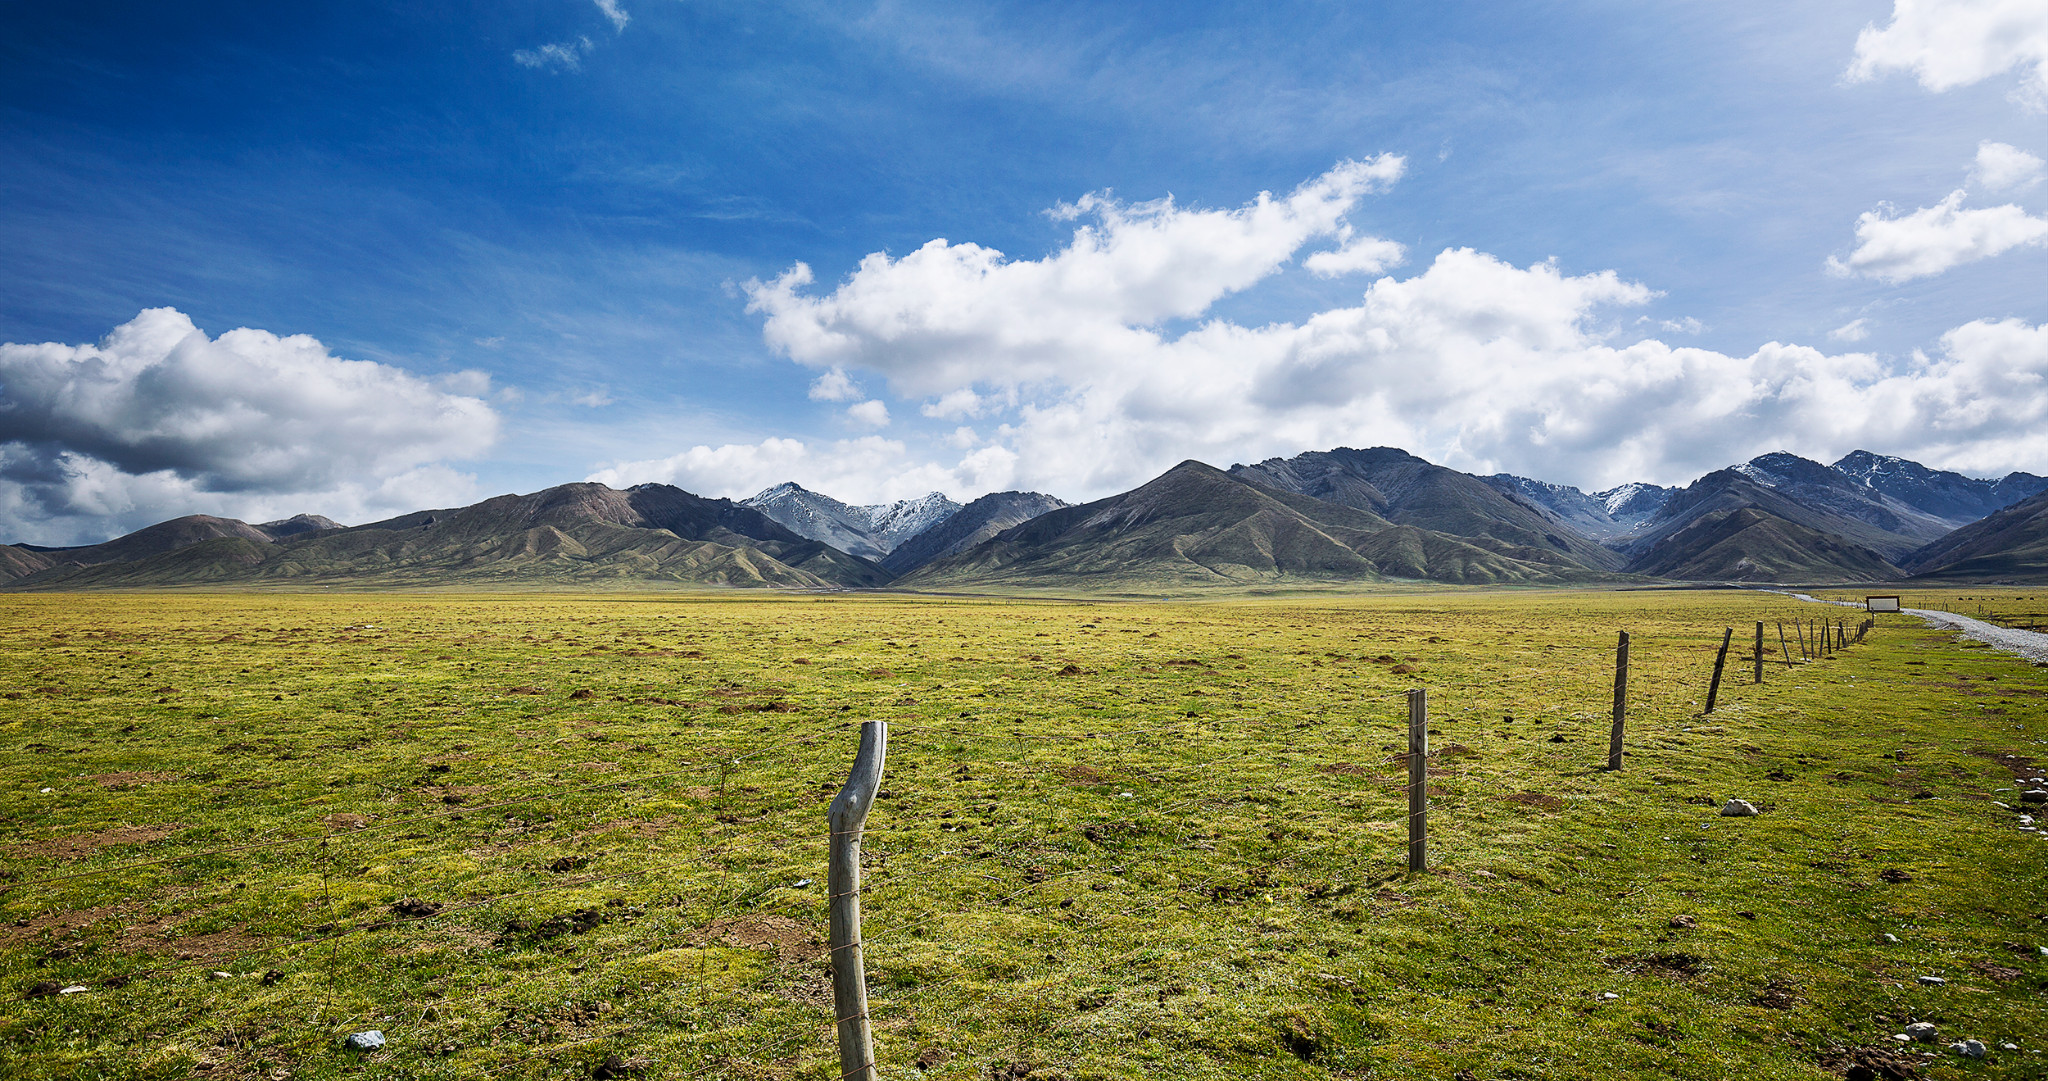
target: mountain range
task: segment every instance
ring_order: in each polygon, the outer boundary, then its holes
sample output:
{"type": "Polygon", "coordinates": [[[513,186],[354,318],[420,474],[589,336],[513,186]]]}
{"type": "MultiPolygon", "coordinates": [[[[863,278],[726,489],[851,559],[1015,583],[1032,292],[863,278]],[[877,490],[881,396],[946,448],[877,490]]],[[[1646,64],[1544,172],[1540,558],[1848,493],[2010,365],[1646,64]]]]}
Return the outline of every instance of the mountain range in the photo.
{"type": "Polygon", "coordinates": [[[1041,492],[994,492],[962,505],[941,494],[859,507],[786,482],[739,501],[703,497],[660,483],[619,490],[588,481],[350,527],[313,514],[258,524],[196,514],[93,545],[80,547],[0,546],[0,588],[660,588],[715,587],[1110,590],[1325,587],[1379,581],[1554,585],[1628,581],[1803,582],[2048,580],[2048,479],[2022,472],[1981,480],[1859,450],[1830,465],[1778,452],[1710,473],[1681,488],[1634,483],[1596,492],[1505,474],[1477,477],[1386,447],[1316,451],[1221,469],[1189,460],[1134,490],[1074,507],[1041,492]]]}

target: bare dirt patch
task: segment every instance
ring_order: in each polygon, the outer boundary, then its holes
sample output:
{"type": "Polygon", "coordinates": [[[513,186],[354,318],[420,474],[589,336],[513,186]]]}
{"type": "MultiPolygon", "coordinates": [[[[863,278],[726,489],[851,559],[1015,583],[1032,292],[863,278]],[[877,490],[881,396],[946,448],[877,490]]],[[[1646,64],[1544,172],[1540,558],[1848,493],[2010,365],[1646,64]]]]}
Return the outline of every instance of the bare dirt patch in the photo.
{"type": "Polygon", "coordinates": [[[321,819],[322,823],[334,830],[359,830],[367,827],[372,820],[370,816],[353,813],[333,813],[321,819]]]}
{"type": "Polygon", "coordinates": [[[158,841],[185,828],[183,824],[171,823],[151,826],[122,826],[90,834],[80,834],[57,838],[33,844],[15,846],[15,851],[22,855],[51,857],[61,859],[74,859],[88,856],[102,848],[117,845],[144,844],[158,841]]]}
{"type": "Polygon", "coordinates": [[[720,918],[699,929],[689,940],[696,945],[722,944],[741,948],[773,950],[782,961],[789,962],[806,960],[824,955],[824,944],[812,930],[793,918],[775,915],[720,918]]]}
{"type": "Polygon", "coordinates": [[[125,771],[93,775],[90,779],[105,788],[117,790],[138,787],[170,781],[177,779],[178,775],[172,773],[156,771],[125,771]]]}
{"type": "Polygon", "coordinates": [[[1086,764],[1075,764],[1064,768],[1060,773],[1069,782],[1075,784],[1098,784],[1107,783],[1112,779],[1111,775],[1086,764]]]}

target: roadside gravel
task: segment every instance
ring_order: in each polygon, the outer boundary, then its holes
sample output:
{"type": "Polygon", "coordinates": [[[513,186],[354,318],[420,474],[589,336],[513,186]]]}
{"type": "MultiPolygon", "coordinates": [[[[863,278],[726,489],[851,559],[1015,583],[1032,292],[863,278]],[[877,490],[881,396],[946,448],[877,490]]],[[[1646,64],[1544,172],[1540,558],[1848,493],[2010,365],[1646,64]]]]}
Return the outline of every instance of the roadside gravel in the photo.
{"type": "Polygon", "coordinates": [[[2048,664],[2048,633],[2000,627],[1966,616],[1937,610],[1903,609],[1904,613],[1921,618],[1932,626],[1954,630],[1962,636],[1984,643],[2000,651],[2011,653],[2039,664],[2048,664]]]}
{"type": "MultiPolygon", "coordinates": [[[[2048,633],[2005,628],[1966,616],[1938,610],[1902,609],[1903,613],[1917,617],[1934,627],[1953,630],[1963,637],[1984,643],[2000,651],[2010,653],[2038,664],[2048,664],[2048,633]]],[[[1780,590],[1764,590],[1768,592],[1784,593],[1804,601],[1860,609],[1864,606],[1853,602],[1828,601],[1802,593],[1790,593],[1780,590]]]]}

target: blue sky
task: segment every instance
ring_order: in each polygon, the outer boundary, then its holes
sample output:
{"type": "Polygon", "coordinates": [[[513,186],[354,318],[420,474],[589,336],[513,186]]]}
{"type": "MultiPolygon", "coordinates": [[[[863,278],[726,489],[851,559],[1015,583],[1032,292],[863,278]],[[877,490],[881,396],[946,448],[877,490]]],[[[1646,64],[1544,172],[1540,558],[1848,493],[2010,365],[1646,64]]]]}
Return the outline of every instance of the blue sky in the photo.
{"type": "Polygon", "coordinates": [[[2046,17],[2004,1],[1620,4],[976,4],[518,0],[491,4],[81,4],[0,8],[0,336],[0,510],[7,539],[80,542],[192,510],[255,517],[307,510],[352,520],[591,477],[737,496],[786,478],[857,501],[1028,486],[1077,500],[1128,488],[1186,456],[1221,464],[1330,446],[1393,443],[1454,466],[1602,487],[1633,478],[1669,483],[1778,447],[1829,459],[1861,446],[1979,473],[2047,472],[2048,250],[2042,242],[2046,17]],[[1349,162],[1382,162],[1382,172],[1296,216],[1259,225],[1241,210],[1266,191],[1283,200],[1349,162]],[[961,251],[998,249],[1018,280],[1067,253],[1087,287],[1004,285],[961,251]],[[1395,242],[1402,254],[1325,276],[1307,260],[1357,237],[1395,242]],[[1990,51],[1945,56],[1914,20],[1980,21],[1990,51]],[[1134,253],[1087,262],[1077,229],[1134,253]],[[190,322],[156,320],[112,345],[115,329],[166,307],[190,322]],[[801,262],[810,283],[766,287],[801,262]],[[1614,370],[1627,384],[1577,392],[1614,370]]]}

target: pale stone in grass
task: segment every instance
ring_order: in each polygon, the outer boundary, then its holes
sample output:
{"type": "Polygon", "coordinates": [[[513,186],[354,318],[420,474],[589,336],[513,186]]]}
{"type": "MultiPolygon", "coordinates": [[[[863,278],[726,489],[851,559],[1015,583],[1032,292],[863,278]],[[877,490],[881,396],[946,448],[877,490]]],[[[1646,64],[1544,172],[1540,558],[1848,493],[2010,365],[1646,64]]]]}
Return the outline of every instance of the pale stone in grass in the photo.
{"type": "Polygon", "coordinates": [[[1946,982],[1945,978],[1928,975],[1918,976],[1917,980],[1920,984],[1926,986],[1944,986],[1946,982]]]}
{"type": "Polygon", "coordinates": [[[1937,1027],[1931,1023],[1923,1022],[1915,1022],[1906,1026],[1905,1033],[1910,1039],[1922,1042],[1933,1042],[1937,1036],[1937,1027]]]}
{"type": "Polygon", "coordinates": [[[1950,1044],[1950,1050],[1966,1057],[1983,1059],[1986,1054],[1986,1046],[1976,1039],[1967,1039],[1950,1044]]]}
{"type": "Polygon", "coordinates": [[[2021,794],[2022,802],[2028,804],[2041,804],[2048,803],[2048,789],[2031,789],[2021,794]]]}
{"type": "Polygon", "coordinates": [[[360,1051],[373,1051],[386,1046],[386,1038],[380,1030],[367,1030],[352,1034],[346,1038],[345,1045],[350,1049],[360,1051]]]}
{"type": "Polygon", "coordinates": [[[1720,808],[1719,815],[1727,817],[1750,817],[1755,816],[1759,813],[1756,807],[1747,801],[1739,799],[1730,799],[1720,808]]]}

